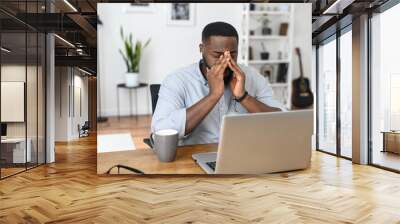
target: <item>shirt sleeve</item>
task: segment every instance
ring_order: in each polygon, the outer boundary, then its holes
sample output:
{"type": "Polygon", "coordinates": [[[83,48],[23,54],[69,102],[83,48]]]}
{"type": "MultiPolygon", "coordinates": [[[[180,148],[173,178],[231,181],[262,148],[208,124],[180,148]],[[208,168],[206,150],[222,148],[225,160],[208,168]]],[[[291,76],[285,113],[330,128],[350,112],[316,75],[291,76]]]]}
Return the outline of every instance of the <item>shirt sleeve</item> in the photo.
{"type": "Polygon", "coordinates": [[[173,129],[179,132],[179,137],[181,138],[185,137],[186,116],[185,97],[184,87],[178,77],[169,75],[162,83],[159,91],[157,104],[152,118],[151,130],[153,132],[164,129],[173,129]]]}
{"type": "Polygon", "coordinates": [[[282,110],[283,111],[287,111],[286,107],[281,103],[277,100],[275,99],[272,87],[270,85],[269,81],[257,72],[253,70],[253,76],[255,80],[256,92],[255,98],[259,101],[267,105],[268,106],[278,108],[282,110]]]}

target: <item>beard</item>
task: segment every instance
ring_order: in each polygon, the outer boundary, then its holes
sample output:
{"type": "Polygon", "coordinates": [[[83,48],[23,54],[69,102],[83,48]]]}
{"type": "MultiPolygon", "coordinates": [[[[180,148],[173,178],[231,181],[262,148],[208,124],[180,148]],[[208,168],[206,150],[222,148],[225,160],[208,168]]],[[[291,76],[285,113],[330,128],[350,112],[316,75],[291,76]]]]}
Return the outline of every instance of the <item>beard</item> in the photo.
{"type": "MultiPolygon", "coordinates": [[[[224,72],[224,83],[225,85],[229,84],[233,77],[233,71],[228,67],[227,67],[224,72]]],[[[202,57],[204,65],[209,69],[211,69],[211,68],[204,57],[204,56],[202,57]]]]}

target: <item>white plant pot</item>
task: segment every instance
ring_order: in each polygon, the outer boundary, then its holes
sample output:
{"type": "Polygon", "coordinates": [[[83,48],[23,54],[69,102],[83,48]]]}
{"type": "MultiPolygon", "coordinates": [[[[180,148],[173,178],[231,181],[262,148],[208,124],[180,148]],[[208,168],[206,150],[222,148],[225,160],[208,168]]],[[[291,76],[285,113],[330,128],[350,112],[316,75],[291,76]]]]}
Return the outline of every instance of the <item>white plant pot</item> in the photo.
{"type": "Polygon", "coordinates": [[[125,76],[125,83],[127,87],[134,87],[139,86],[139,77],[138,73],[126,73],[125,76]]]}

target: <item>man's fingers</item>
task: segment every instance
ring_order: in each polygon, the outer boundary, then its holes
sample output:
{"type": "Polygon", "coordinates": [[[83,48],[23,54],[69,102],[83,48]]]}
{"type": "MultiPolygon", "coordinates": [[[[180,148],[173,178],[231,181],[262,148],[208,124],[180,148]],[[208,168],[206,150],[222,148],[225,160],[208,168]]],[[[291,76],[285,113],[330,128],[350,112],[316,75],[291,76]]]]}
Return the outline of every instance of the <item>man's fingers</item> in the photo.
{"type": "Polygon", "coordinates": [[[227,67],[229,62],[227,58],[224,58],[223,62],[220,64],[216,71],[217,74],[223,75],[224,72],[227,67]]]}
{"type": "Polygon", "coordinates": [[[238,68],[234,66],[234,62],[233,64],[232,59],[231,61],[230,59],[228,64],[231,69],[236,73],[240,73],[240,69],[239,71],[238,68]]]}
{"type": "Polygon", "coordinates": [[[214,71],[212,73],[215,75],[223,77],[225,69],[229,66],[229,62],[231,59],[231,58],[227,52],[223,52],[225,53],[221,54],[219,58],[216,62],[211,68],[211,69],[207,70],[207,74],[210,70],[214,71]]]}
{"type": "Polygon", "coordinates": [[[234,71],[234,75],[238,80],[242,80],[244,77],[243,73],[242,72],[238,66],[235,67],[233,62],[231,61],[230,60],[229,67],[234,71]]]}
{"type": "Polygon", "coordinates": [[[229,58],[230,56],[230,52],[229,51],[225,51],[224,54],[225,57],[229,58]]]}
{"type": "Polygon", "coordinates": [[[221,69],[223,66],[225,62],[225,56],[224,58],[222,54],[218,60],[218,63],[215,64],[212,69],[214,69],[215,73],[218,74],[218,73],[221,69]]]}
{"type": "Polygon", "coordinates": [[[221,63],[222,58],[220,55],[219,60],[218,58],[214,65],[213,64],[209,70],[215,70],[221,63]]]}
{"type": "Polygon", "coordinates": [[[229,55],[230,59],[230,61],[232,64],[232,66],[236,67],[238,70],[239,68],[237,65],[237,64],[233,58],[229,55]]]}
{"type": "Polygon", "coordinates": [[[223,59],[224,59],[222,55],[221,54],[219,58],[216,62],[215,65],[220,65],[222,63],[223,59]]]}

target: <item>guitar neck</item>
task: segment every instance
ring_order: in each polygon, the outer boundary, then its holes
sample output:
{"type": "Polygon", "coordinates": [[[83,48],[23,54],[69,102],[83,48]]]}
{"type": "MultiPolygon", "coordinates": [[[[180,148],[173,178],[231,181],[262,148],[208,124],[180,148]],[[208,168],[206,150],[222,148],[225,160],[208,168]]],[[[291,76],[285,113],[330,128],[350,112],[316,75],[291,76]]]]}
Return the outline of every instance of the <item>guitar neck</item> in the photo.
{"type": "Polygon", "coordinates": [[[298,47],[296,50],[299,60],[300,74],[300,78],[303,78],[304,77],[303,70],[302,59],[301,55],[300,50],[298,47]]]}

